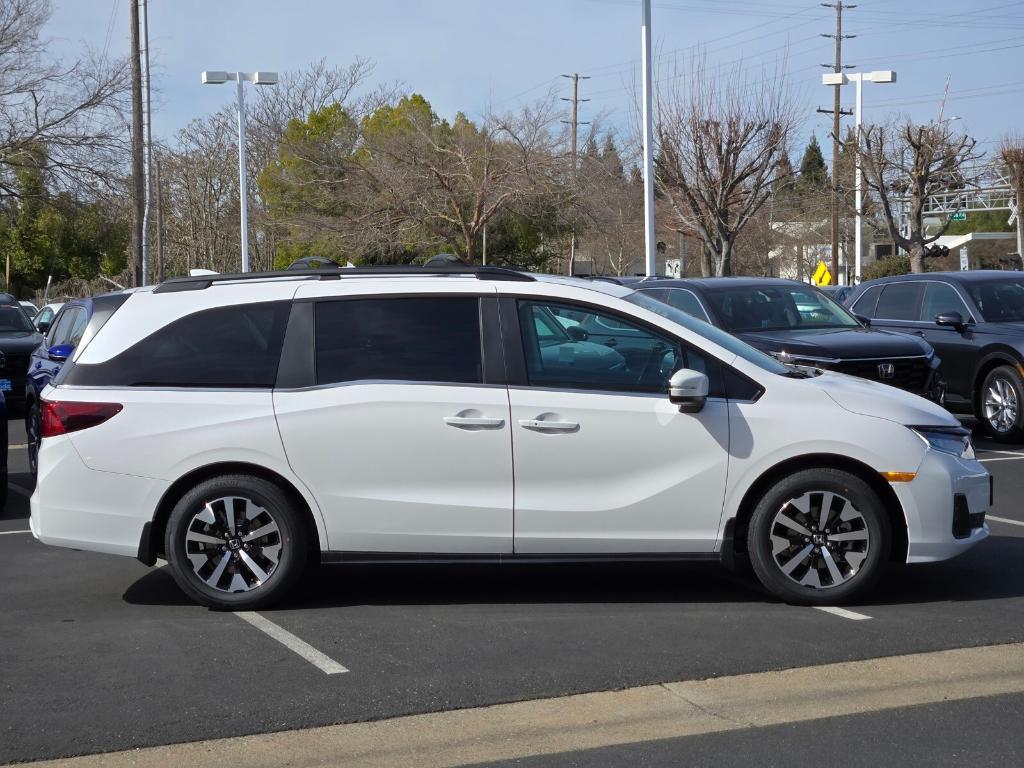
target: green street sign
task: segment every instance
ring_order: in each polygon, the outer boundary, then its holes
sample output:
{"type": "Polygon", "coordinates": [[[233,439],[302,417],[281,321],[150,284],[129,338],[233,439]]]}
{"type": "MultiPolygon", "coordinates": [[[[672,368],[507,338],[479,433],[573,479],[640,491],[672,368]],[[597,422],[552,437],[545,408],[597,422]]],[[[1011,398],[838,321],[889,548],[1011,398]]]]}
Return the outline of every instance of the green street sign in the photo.
{"type": "Polygon", "coordinates": [[[950,221],[964,221],[967,219],[967,215],[966,211],[958,211],[950,215],[950,221]]]}

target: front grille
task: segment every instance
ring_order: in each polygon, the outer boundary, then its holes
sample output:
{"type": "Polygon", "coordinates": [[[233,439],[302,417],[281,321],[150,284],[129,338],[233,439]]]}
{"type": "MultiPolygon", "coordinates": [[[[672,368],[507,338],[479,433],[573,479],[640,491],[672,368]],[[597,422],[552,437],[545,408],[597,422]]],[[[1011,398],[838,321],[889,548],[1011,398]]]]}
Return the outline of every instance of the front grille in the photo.
{"type": "Polygon", "coordinates": [[[928,357],[918,357],[862,360],[841,360],[826,367],[832,370],[883,383],[916,393],[923,393],[927,390],[931,369],[928,357]],[[880,366],[888,366],[892,365],[892,377],[883,377],[880,366]]]}

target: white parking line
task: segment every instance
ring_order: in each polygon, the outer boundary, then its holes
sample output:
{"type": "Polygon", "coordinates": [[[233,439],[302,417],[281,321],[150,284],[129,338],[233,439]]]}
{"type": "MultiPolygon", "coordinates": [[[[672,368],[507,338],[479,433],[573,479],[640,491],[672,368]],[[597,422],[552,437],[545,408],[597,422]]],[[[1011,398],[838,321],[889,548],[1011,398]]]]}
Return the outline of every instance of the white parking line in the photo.
{"type": "Polygon", "coordinates": [[[319,669],[326,674],[336,674],[348,672],[348,669],[324,654],[307,643],[256,612],[236,612],[235,615],[249,623],[286,647],[319,669]]]}
{"type": "Polygon", "coordinates": [[[24,530],[0,531],[0,535],[26,534],[32,533],[27,529],[24,530]]]}
{"type": "Polygon", "coordinates": [[[852,620],[858,621],[871,619],[872,617],[864,614],[858,613],[837,607],[829,606],[815,606],[816,609],[833,615],[852,620]]]}
{"type": "Polygon", "coordinates": [[[994,521],[1002,523],[1020,526],[1024,527],[1024,522],[990,515],[986,515],[986,521],[994,521]]]}
{"type": "Polygon", "coordinates": [[[1024,457],[1024,452],[1007,450],[989,449],[978,448],[977,451],[979,453],[989,453],[1004,454],[1021,457],[1024,457]]]}
{"type": "Polygon", "coordinates": [[[24,449],[28,447],[28,445],[26,444],[12,444],[7,447],[10,449],[24,449]]]}
{"type": "Polygon", "coordinates": [[[977,459],[981,463],[987,463],[1001,461],[1016,460],[1020,460],[1024,459],[1024,455],[1016,455],[1012,456],[1003,456],[991,458],[983,458],[977,459]]]}

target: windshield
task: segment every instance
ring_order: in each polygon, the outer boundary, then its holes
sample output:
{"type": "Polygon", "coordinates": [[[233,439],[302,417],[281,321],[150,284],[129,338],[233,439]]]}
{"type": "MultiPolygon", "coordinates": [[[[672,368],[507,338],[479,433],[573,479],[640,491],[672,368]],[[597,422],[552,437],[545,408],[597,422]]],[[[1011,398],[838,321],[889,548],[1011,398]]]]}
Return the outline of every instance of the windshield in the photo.
{"type": "Polygon", "coordinates": [[[35,332],[35,329],[22,306],[8,305],[2,305],[0,308],[0,334],[31,333],[35,332]]]}
{"type": "Polygon", "coordinates": [[[980,311],[984,320],[988,322],[1013,322],[1024,321],[1024,279],[1007,279],[967,284],[966,288],[980,311]]]}
{"type": "Polygon", "coordinates": [[[749,332],[777,330],[845,328],[860,328],[860,323],[846,310],[822,293],[814,289],[795,284],[736,287],[717,289],[708,292],[708,299],[721,322],[722,327],[732,332],[749,332]]]}
{"type": "Polygon", "coordinates": [[[789,368],[767,354],[763,353],[731,335],[674,307],[659,301],[640,291],[635,291],[622,298],[627,301],[651,311],[703,337],[734,354],[768,372],[788,376],[792,372],[789,368]]]}

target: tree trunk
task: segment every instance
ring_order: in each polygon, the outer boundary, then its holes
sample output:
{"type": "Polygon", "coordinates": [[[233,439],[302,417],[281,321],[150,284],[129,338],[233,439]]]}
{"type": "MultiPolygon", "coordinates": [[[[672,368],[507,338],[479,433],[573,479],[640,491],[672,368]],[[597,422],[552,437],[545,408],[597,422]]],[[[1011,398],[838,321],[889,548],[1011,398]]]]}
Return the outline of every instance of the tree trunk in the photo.
{"type": "Polygon", "coordinates": [[[924,246],[919,244],[915,244],[910,252],[910,260],[911,272],[916,274],[925,273],[924,256],[924,246]]]}
{"type": "Polygon", "coordinates": [[[702,277],[711,277],[714,273],[714,256],[710,245],[706,242],[702,244],[701,259],[701,271],[702,277]]]}

